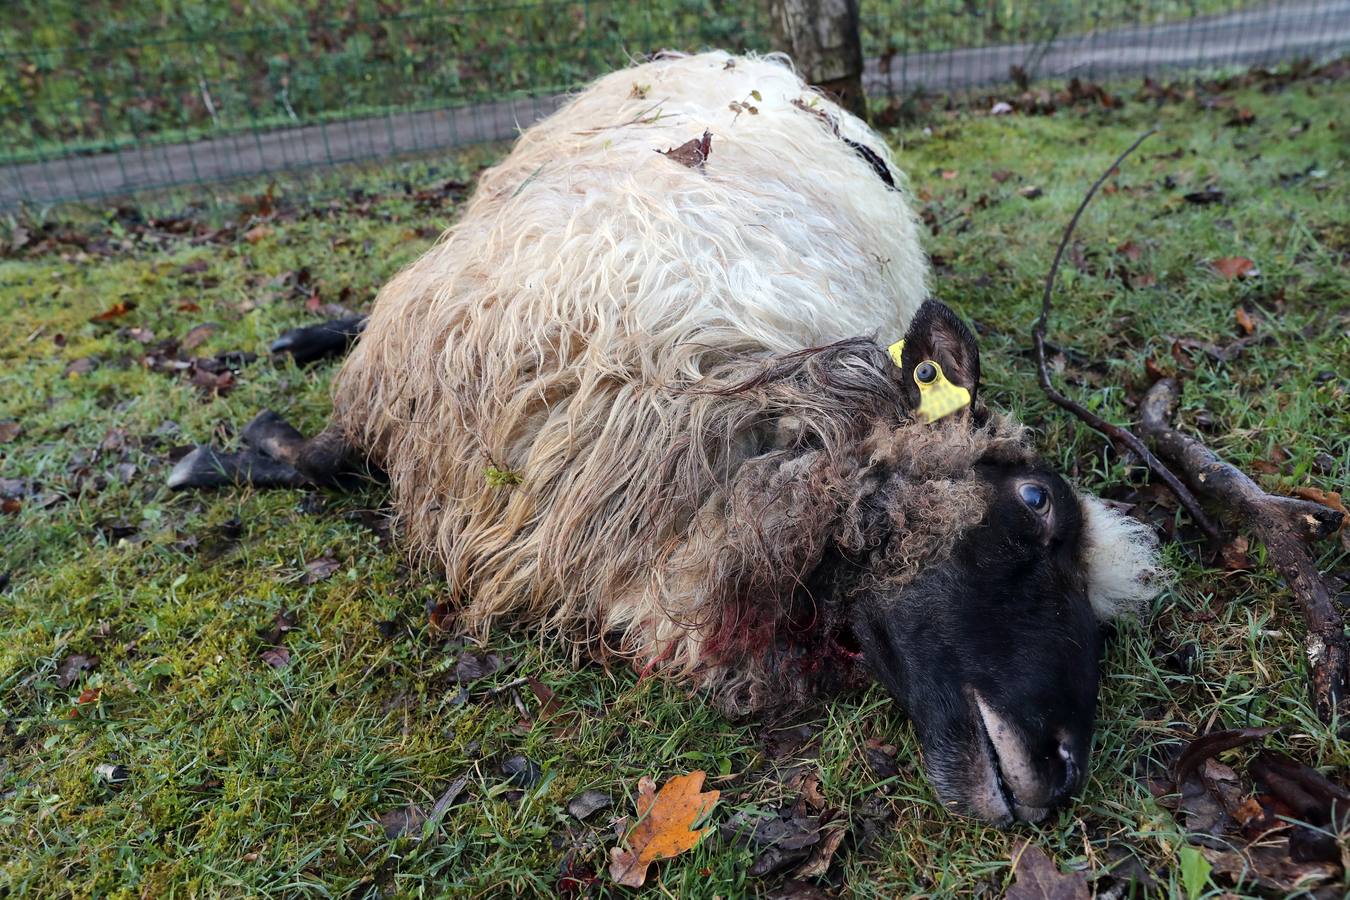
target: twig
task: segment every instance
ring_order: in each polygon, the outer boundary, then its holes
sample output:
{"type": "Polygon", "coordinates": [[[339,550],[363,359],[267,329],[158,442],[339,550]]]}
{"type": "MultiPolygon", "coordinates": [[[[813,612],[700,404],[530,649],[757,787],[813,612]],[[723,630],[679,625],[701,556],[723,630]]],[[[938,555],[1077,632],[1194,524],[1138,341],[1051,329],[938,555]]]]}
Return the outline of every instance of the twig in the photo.
{"type": "Polygon", "coordinates": [[[1316,503],[1266,493],[1252,479],[1199,442],[1173,428],[1170,420],[1180,392],[1176,380],[1164,377],[1151,388],[1140,405],[1141,429],[1162,455],[1183,471],[1199,492],[1230,512],[1235,520],[1242,521],[1266,547],[1269,557],[1300,605],[1308,631],[1307,642],[1313,699],[1318,716],[1328,722],[1350,692],[1350,651],[1344,633],[1344,623],[1329,588],[1321,576],[1307,544],[1335,533],[1345,519],[1341,512],[1316,503]]]}
{"type": "Polygon", "coordinates": [[[1151,473],[1165,483],[1210,541],[1217,546],[1220,539],[1218,530],[1183,483],[1149,450],[1142,440],[1126,428],[1108,422],[1058,391],[1052,384],[1046,362],[1045,337],[1054,285],[1064,252],[1082,214],[1097,191],[1128,156],[1156,131],[1150,128],[1125,150],[1089,189],[1064,231],[1045,282],[1041,311],[1033,330],[1033,335],[1040,385],[1051,401],[1074,415],[1117,445],[1129,448],[1146,464],[1151,473]]]}

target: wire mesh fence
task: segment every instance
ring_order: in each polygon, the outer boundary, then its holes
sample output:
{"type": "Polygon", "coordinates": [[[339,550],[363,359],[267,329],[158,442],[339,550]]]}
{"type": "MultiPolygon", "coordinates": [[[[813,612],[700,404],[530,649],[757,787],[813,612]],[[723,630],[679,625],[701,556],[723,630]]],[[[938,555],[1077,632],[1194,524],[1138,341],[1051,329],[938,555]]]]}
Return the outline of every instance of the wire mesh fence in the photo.
{"type": "MultiPolygon", "coordinates": [[[[9,0],[0,16],[0,208],[112,196],[143,190],[410,154],[506,138],[557,107],[568,90],[656,49],[773,50],[765,1],[700,0],[408,3],[368,0],[202,0],[187,5],[142,0],[9,0]]],[[[1237,0],[862,0],[861,15],[867,92],[877,98],[957,92],[1008,80],[1145,74],[1336,55],[1350,47],[1350,0],[1294,0],[1266,3],[1237,0]]]]}

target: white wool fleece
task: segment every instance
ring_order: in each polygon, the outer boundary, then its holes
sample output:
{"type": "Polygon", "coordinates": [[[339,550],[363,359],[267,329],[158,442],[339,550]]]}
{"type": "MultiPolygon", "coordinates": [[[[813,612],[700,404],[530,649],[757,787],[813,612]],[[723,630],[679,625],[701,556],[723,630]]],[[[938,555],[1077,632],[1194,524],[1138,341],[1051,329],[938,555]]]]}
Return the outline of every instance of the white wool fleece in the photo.
{"type": "Polygon", "coordinates": [[[1096,497],[1080,493],[1079,502],[1083,517],[1083,544],[1082,557],[1087,573],[1089,598],[1099,618],[1105,620],[1124,615],[1139,615],[1160,590],[1164,575],[1157,556],[1157,538],[1147,526],[1113,509],[1096,497]]]}

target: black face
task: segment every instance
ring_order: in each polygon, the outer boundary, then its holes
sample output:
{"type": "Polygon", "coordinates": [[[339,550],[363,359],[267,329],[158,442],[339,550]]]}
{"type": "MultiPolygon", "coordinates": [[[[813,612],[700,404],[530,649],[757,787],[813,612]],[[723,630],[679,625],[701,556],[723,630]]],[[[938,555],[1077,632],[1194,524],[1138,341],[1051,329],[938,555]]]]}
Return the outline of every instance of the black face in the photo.
{"type": "MultiPolygon", "coordinates": [[[[1065,480],[1045,467],[984,460],[971,475],[981,483],[989,500],[983,519],[960,538],[949,558],[924,569],[914,580],[888,594],[884,588],[856,599],[852,612],[854,632],[872,671],[912,718],[923,747],[925,767],[941,798],[953,811],[1005,825],[1015,819],[1035,820],[1070,797],[1084,780],[1093,730],[1099,674],[1100,636],[1080,559],[1083,527],[1079,503],[1065,480]]],[[[976,352],[970,332],[934,340],[912,330],[907,337],[902,377],[910,378],[923,353],[910,357],[911,346],[938,353],[942,371],[974,392],[978,368],[962,357],[976,352]]]]}
{"type": "Polygon", "coordinates": [[[1093,729],[1098,683],[1099,630],[1077,562],[1081,525],[1078,503],[1064,479],[1045,469],[983,465],[979,474],[992,494],[986,519],[962,537],[949,560],[926,571],[895,596],[873,595],[854,604],[855,632],[872,671],[910,715],[923,745],[926,768],[942,800],[956,812],[1000,823],[1018,819],[1034,820],[1068,799],[1084,779],[1093,729]]]}

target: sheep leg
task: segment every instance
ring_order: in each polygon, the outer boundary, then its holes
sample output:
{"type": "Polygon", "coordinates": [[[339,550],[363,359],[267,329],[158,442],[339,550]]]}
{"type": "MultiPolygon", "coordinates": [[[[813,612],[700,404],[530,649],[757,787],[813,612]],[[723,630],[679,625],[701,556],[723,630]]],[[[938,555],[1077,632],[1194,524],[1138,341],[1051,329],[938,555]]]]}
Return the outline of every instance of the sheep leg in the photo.
{"type": "Polygon", "coordinates": [[[297,365],[304,366],[324,359],[343,355],[363,330],[368,318],[362,314],[323,322],[315,325],[293,329],[285,332],[272,343],[270,350],[274,358],[289,356],[294,359],[297,365]]]}
{"type": "Polygon", "coordinates": [[[173,489],[205,489],[247,485],[260,488],[290,488],[320,485],[340,485],[344,477],[355,472],[353,449],[330,427],[309,440],[276,413],[268,410],[261,413],[243,430],[242,437],[247,449],[232,453],[223,452],[208,445],[199,446],[177,463],[169,475],[168,484],[173,489]]]}

